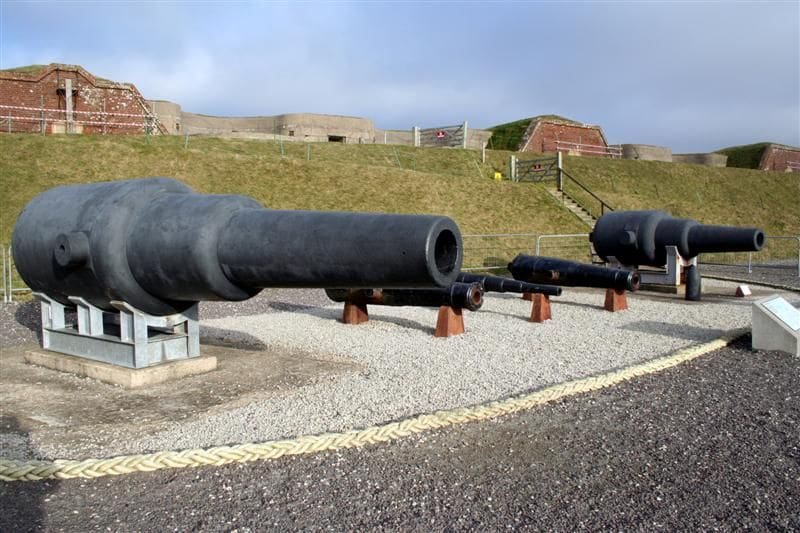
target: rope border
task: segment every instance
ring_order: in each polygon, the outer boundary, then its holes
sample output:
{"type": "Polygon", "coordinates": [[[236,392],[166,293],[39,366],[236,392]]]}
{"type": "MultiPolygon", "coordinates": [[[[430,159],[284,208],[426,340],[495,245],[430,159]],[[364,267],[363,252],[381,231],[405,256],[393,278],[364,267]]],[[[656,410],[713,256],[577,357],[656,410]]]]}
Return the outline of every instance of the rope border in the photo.
{"type": "Polygon", "coordinates": [[[90,478],[166,469],[242,463],[279,458],[286,455],[299,455],[357,447],[392,441],[425,431],[463,423],[479,421],[520,412],[573,395],[607,388],[631,379],[671,368],[726,346],[751,330],[747,328],[731,331],[712,341],[682,349],[664,357],[601,374],[550,386],[537,391],[479,405],[419,415],[399,421],[346,432],[303,436],[291,439],[217,447],[121,456],[103,459],[36,461],[20,461],[0,459],[0,480],[9,482],[51,479],[90,478]]]}

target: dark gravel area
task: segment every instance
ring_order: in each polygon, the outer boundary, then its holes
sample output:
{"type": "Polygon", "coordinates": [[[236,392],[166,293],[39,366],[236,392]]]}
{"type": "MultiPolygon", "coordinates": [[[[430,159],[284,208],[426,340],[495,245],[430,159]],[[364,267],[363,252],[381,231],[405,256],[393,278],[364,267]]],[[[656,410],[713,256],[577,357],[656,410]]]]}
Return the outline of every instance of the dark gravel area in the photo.
{"type": "Polygon", "coordinates": [[[423,434],[385,445],[242,465],[156,472],[93,480],[26,483],[0,483],[0,531],[52,530],[77,531],[99,530],[128,531],[158,530],[229,531],[293,530],[477,530],[528,529],[566,531],[581,529],[649,530],[800,530],[800,360],[779,353],[751,352],[748,339],[692,362],[603,391],[580,395],[518,415],[423,434]]]}
{"type": "Polygon", "coordinates": [[[747,264],[738,265],[700,264],[702,275],[713,276],[755,284],[762,283],[779,285],[800,290],[800,277],[798,273],[798,261],[791,261],[784,264],[768,265],[753,265],[752,272],[748,272],[747,264]]]}

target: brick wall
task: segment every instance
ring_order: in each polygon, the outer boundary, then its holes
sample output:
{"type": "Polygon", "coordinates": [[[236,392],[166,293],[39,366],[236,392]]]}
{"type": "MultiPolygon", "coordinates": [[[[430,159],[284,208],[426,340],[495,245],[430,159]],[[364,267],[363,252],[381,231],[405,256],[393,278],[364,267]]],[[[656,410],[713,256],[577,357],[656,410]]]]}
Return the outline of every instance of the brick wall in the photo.
{"type": "Polygon", "coordinates": [[[40,133],[44,122],[47,134],[65,132],[68,128],[77,133],[93,134],[102,133],[127,134],[142,134],[150,120],[146,118],[149,114],[143,97],[133,85],[117,83],[98,79],[79,67],[51,65],[34,74],[20,74],[12,72],[0,72],[0,106],[28,107],[34,109],[12,109],[0,107],[0,131],[40,133]],[[66,80],[71,80],[72,86],[73,114],[71,124],[67,123],[66,102],[66,80]]]}
{"type": "Polygon", "coordinates": [[[770,145],[764,150],[759,167],[763,170],[786,171],[787,169],[796,171],[800,171],[794,168],[800,169],[800,148],[777,145],[770,145]]]}
{"type": "MultiPolygon", "coordinates": [[[[608,144],[598,126],[588,126],[546,121],[541,121],[534,125],[523,151],[544,152],[554,152],[558,151],[569,152],[577,152],[579,147],[571,145],[585,145],[606,148],[608,144]]],[[[587,155],[602,155],[600,154],[593,154],[588,148],[581,152],[587,155]]]]}

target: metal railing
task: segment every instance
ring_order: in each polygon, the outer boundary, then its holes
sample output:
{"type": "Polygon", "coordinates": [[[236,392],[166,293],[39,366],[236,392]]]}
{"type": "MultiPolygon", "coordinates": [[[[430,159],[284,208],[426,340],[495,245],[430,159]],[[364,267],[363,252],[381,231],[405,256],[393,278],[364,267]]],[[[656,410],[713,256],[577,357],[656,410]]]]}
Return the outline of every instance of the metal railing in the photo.
{"type": "Polygon", "coordinates": [[[13,302],[14,293],[29,292],[30,288],[23,286],[14,288],[14,275],[15,269],[11,247],[3,244],[0,247],[0,255],[2,258],[2,281],[3,303],[9,303],[13,302]]]}
{"type": "Polygon", "coordinates": [[[509,233],[505,234],[480,234],[464,235],[464,262],[463,271],[501,270],[506,269],[509,262],[517,255],[521,253],[525,254],[542,255],[584,262],[591,262],[592,256],[591,244],[588,239],[588,233],[574,234],[540,234],[526,233],[516,234],[509,233]]]}
{"type": "Polygon", "coordinates": [[[698,261],[702,264],[733,268],[739,272],[746,270],[747,274],[752,274],[757,270],[783,271],[793,276],[800,277],[800,236],[790,235],[786,236],[767,236],[765,244],[760,252],[732,252],[701,254],[698,261]]]}
{"type": "Polygon", "coordinates": [[[462,270],[467,271],[500,270],[505,269],[511,260],[520,253],[531,253],[535,245],[537,234],[529,233],[506,233],[504,234],[481,234],[463,235],[464,249],[464,260],[462,270]]]}
{"type": "Polygon", "coordinates": [[[614,211],[614,208],[598,196],[582,183],[575,178],[566,171],[562,169],[561,192],[569,197],[576,202],[591,215],[595,218],[598,218],[607,212],[614,211]],[[588,205],[588,202],[582,200],[581,196],[587,195],[599,204],[599,209],[595,209],[594,206],[588,205]],[[572,193],[566,190],[573,184],[578,187],[578,194],[572,193]]]}
{"type": "Polygon", "coordinates": [[[591,250],[591,246],[588,233],[576,233],[574,234],[549,234],[539,235],[536,240],[536,245],[534,251],[534,255],[540,255],[581,261],[587,259],[591,260],[592,255],[591,250]],[[555,244],[552,241],[568,241],[567,243],[555,244]]]}
{"type": "Polygon", "coordinates": [[[0,119],[5,121],[7,131],[12,133],[12,123],[36,125],[31,128],[26,128],[24,132],[37,132],[45,134],[47,130],[48,124],[63,126],[66,134],[77,126],[94,128],[105,132],[107,128],[119,128],[140,129],[145,133],[154,133],[162,130],[163,126],[159,122],[157,116],[146,110],[139,114],[94,110],[90,111],[57,109],[41,107],[17,106],[0,104],[0,119]]]}
{"type": "Polygon", "coordinates": [[[800,162],[791,161],[787,161],[787,169],[788,169],[793,172],[800,172],[800,162]]]}
{"type": "Polygon", "coordinates": [[[620,145],[595,145],[560,141],[556,141],[556,150],[561,151],[576,152],[580,154],[599,155],[609,156],[612,158],[622,158],[622,149],[620,145]]]}

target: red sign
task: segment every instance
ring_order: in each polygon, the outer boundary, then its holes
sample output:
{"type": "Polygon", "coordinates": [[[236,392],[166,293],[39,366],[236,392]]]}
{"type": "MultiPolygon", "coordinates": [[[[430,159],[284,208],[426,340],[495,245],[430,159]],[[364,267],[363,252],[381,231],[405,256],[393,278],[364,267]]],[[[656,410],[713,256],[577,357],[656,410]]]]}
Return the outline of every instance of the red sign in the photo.
{"type": "Polygon", "coordinates": [[[447,137],[447,133],[443,130],[440,130],[436,132],[436,138],[439,139],[443,139],[447,137]]]}

